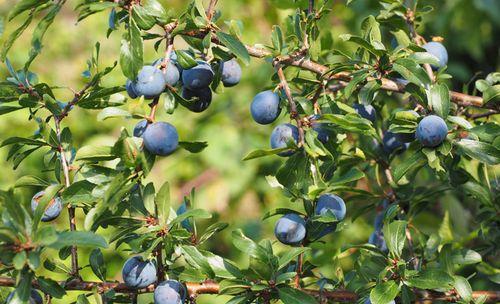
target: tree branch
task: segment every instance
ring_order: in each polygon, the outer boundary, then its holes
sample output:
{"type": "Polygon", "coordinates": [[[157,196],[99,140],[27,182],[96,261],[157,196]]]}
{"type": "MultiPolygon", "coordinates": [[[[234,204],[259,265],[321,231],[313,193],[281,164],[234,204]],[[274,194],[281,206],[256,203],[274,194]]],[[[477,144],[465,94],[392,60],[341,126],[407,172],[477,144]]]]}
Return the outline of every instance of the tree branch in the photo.
{"type": "MultiPolygon", "coordinates": [[[[328,74],[329,68],[326,66],[305,58],[300,51],[299,54],[295,54],[284,56],[279,58],[279,62],[284,65],[295,66],[319,75],[326,80],[338,80],[350,82],[351,78],[351,73],[347,72],[341,72],[334,74],[328,74]]],[[[483,100],[481,97],[469,95],[457,92],[450,91],[450,98],[452,102],[465,107],[469,106],[482,107],[483,105],[483,100]]],[[[406,84],[398,81],[386,78],[378,79],[382,82],[381,89],[394,92],[405,93],[406,84]]],[[[246,45],[245,46],[250,56],[258,58],[270,57],[273,54],[269,51],[264,49],[246,45]]],[[[181,33],[181,35],[202,38],[206,35],[207,31],[189,31],[181,33]]],[[[212,42],[221,45],[221,43],[214,34],[212,38],[212,42]]],[[[375,80],[373,77],[368,77],[366,81],[375,80]]]]}
{"type": "Polygon", "coordinates": [[[284,91],[287,98],[290,110],[290,114],[291,118],[295,120],[299,131],[299,138],[298,143],[299,147],[304,145],[304,132],[301,119],[300,118],[295,101],[293,99],[290,88],[287,81],[282,68],[281,64],[279,62],[274,64],[277,71],[278,76],[280,80],[280,86],[284,91]]]}
{"type": "MultiPolygon", "coordinates": [[[[96,289],[98,293],[103,293],[110,290],[120,293],[149,293],[154,291],[156,285],[151,285],[146,288],[139,290],[130,288],[123,283],[113,282],[94,282],[74,280],[69,282],[58,282],[65,290],[82,291],[92,291],[96,289]]],[[[345,290],[336,290],[332,291],[307,289],[300,289],[304,292],[316,297],[326,298],[336,302],[355,302],[359,297],[356,293],[345,290]]],[[[192,282],[185,283],[189,295],[194,296],[202,294],[219,294],[219,284],[214,281],[205,281],[200,283],[192,282]]],[[[417,295],[417,302],[420,303],[427,301],[455,301],[459,298],[452,292],[443,293],[427,291],[420,291],[417,295]]],[[[500,301],[500,291],[476,291],[471,294],[474,299],[485,297],[487,302],[495,302],[500,301]]],[[[16,286],[15,279],[4,277],[0,277],[0,286],[8,287],[12,287],[16,286]]],[[[41,285],[34,279],[32,286],[38,289],[41,285]]]]}

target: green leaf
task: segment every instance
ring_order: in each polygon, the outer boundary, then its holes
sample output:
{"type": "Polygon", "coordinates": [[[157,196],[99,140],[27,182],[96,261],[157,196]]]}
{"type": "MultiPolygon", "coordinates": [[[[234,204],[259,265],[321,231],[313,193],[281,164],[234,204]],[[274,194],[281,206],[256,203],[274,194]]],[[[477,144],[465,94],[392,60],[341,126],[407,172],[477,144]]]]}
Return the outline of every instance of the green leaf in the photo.
{"type": "Polygon", "coordinates": [[[401,257],[404,246],[406,239],[406,231],[407,221],[394,221],[388,225],[384,225],[383,232],[386,243],[389,250],[393,255],[397,257],[401,257]]]}
{"type": "Polygon", "coordinates": [[[43,38],[46,32],[52,23],[62,7],[62,3],[57,3],[59,4],[54,4],[50,10],[43,18],[38,24],[35,29],[32,36],[31,47],[29,58],[25,64],[24,70],[28,70],[31,63],[41,51],[43,38]]]}
{"type": "Polygon", "coordinates": [[[408,59],[401,58],[397,59],[393,65],[393,69],[397,72],[407,80],[421,87],[425,87],[431,83],[429,76],[426,72],[422,67],[412,60],[408,59]]]}
{"type": "Polygon", "coordinates": [[[248,153],[243,159],[243,161],[249,160],[266,156],[272,155],[276,155],[282,152],[284,152],[290,150],[290,148],[284,147],[285,148],[271,149],[265,149],[255,150],[248,153]]]}
{"type": "Polygon", "coordinates": [[[123,109],[114,107],[107,107],[100,112],[98,113],[97,118],[98,121],[103,121],[109,118],[123,117],[128,118],[132,117],[131,113],[123,109]]]}
{"type": "Polygon", "coordinates": [[[60,249],[69,246],[74,246],[94,248],[98,247],[101,248],[107,248],[108,246],[107,242],[103,237],[92,232],[86,231],[65,231],[58,234],[58,240],[54,243],[49,246],[53,248],[60,249]]]}
{"type": "Polygon", "coordinates": [[[156,209],[158,213],[157,215],[160,222],[161,223],[166,223],[169,216],[170,208],[170,186],[168,182],[165,182],[159,190],[155,198],[156,209]]]}
{"type": "Polygon", "coordinates": [[[15,4],[14,6],[10,11],[8,15],[8,20],[10,21],[17,16],[22,13],[28,10],[35,8],[44,4],[48,2],[50,0],[23,0],[15,4]]]}
{"type": "Polygon", "coordinates": [[[14,186],[15,187],[28,187],[32,186],[39,187],[46,187],[50,185],[50,182],[46,181],[39,177],[30,175],[28,176],[23,176],[17,180],[14,186]]]}
{"type": "Polygon", "coordinates": [[[376,304],[388,304],[395,299],[399,292],[400,288],[398,284],[394,281],[389,281],[377,284],[370,292],[370,299],[371,303],[376,304]]]}
{"type": "Polygon", "coordinates": [[[449,91],[448,87],[444,84],[438,84],[436,83],[431,86],[430,90],[427,90],[428,103],[436,114],[440,116],[445,119],[446,119],[450,110],[450,100],[449,91]]]}
{"type": "Polygon", "coordinates": [[[205,10],[203,6],[203,1],[201,0],[195,0],[194,3],[196,9],[202,18],[203,17],[204,19],[208,19],[207,15],[206,14],[205,10]]]}
{"type": "Polygon", "coordinates": [[[449,274],[442,270],[436,269],[427,269],[407,279],[407,285],[421,289],[447,289],[445,290],[451,289],[453,282],[454,284],[454,279],[449,274]]]}
{"type": "Polygon", "coordinates": [[[457,292],[464,301],[469,302],[471,301],[472,297],[472,289],[469,283],[466,278],[459,276],[454,276],[454,287],[457,292]]]}
{"type": "Polygon", "coordinates": [[[279,264],[278,269],[280,269],[286,266],[293,260],[301,254],[309,250],[310,250],[310,248],[304,247],[291,247],[293,248],[289,248],[289,250],[285,251],[285,253],[279,257],[279,264]]]}
{"type": "Polygon", "coordinates": [[[478,126],[476,126],[469,130],[472,133],[478,136],[481,140],[485,142],[492,143],[496,138],[500,136],[500,125],[496,123],[490,122],[486,123],[478,126]]]}
{"type": "Polygon", "coordinates": [[[191,217],[194,218],[198,218],[207,219],[212,217],[212,215],[207,211],[203,209],[191,209],[179,215],[169,223],[172,226],[180,223],[184,220],[191,217]]]}
{"type": "Polygon", "coordinates": [[[248,52],[246,48],[237,37],[233,36],[233,35],[222,32],[221,33],[220,31],[216,33],[217,37],[223,45],[224,45],[236,56],[242,60],[247,66],[250,62],[250,57],[248,52]]]}
{"type": "Polygon", "coordinates": [[[477,252],[473,250],[469,249],[462,249],[458,250],[453,250],[451,257],[453,264],[462,265],[468,265],[480,263],[482,259],[481,255],[477,252]]]}
{"type": "Polygon", "coordinates": [[[143,40],[139,29],[137,25],[132,17],[130,17],[129,22],[128,39],[122,40],[121,44],[120,61],[120,65],[123,73],[127,78],[132,80],[135,79],[138,72],[143,66],[143,40]]]}
{"type": "Polygon", "coordinates": [[[89,161],[95,161],[112,160],[117,158],[113,150],[113,147],[107,146],[84,146],[78,150],[76,156],[76,160],[89,161]]]}
{"type": "Polygon", "coordinates": [[[195,67],[197,64],[196,60],[188,53],[185,51],[180,50],[176,50],[175,52],[176,54],[178,63],[180,64],[183,69],[189,69],[195,67]]]}
{"type": "Polygon", "coordinates": [[[37,231],[38,226],[42,218],[47,207],[52,200],[58,193],[59,191],[62,187],[62,185],[58,184],[54,185],[52,185],[47,187],[44,191],[45,191],[44,195],[41,197],[39,201],[36,209],[33,216],[32,230],[37,231]]]}
{"type": "Polygon", "coordinates": [[[207,147],[208,147],[208,143],[206,142],[194,142],[180,141],[179,144],[179,146],[188,151],[191,153],[198,153],[202,151],[207,147]]]}
{"type": "Polygon", "coordinates": [[[14,43],[17,39],[31,23],[33,19],[33,16],[29,16],[24,22],[22,25],[18,26],[18,28],[10,34],[8,38],[4,42],[2,50],[0,54],[0,60],[5,61],[8,52],[14,43]]]}
{"type": "Polygon", "coordinates": [[[323,114],[321,121],[331,122],[335,124],[342,129],[348,132],[352,132],[359,133],[367,135],[375,135],[375,130],[369,120],[362,118],[356,114],[348,114],[344,115],[336,114],[323,114]]]}
{"type": "Polygon", "coordinates": [[[107,280],[106,279],[106,265],[104,261],[104,257],[100,249],[97,248],[93,250],[92,251],[89,257],[89,263],[91,268],[93,272],[97,277],[103,281],[107,280]]]}
{"type": "Polygon", "coordinates": [[[500,84],[499,84],[492,86],[487,89],[483,92],[483,102],[484,104],[493,103],[498,103],[500,100],[500,84]]]}
{"type": "Polygon", "coordinates": [[[192,246],[181,246],[181,250],[184,257],[189,264],[194,267],[201,270],[204,273],[211,278],[215,277],[215,274],[207,260],[207,259],[196,247],[192,246]]]}
{"type": "Polygon", "coordinates": [[[148,30],[152,28],[155,25],[156,21],[153,15],[149,14],[149,13],[146,8],[142,7],[144,6],[134,4],[132,7],[132,17],[139,28],[143,30],[148,30]]]}
{"type": "Polygon", "coordinates": [[[274,48],[277,52],[280,55],[283,48],[284,43],[283,40],[283,34],[281,29],[282,28],[277,25],[274,25],[273,28],[271,35],[271,40],[274,48]]]}
{"type": "Polygon", "coordinates": [[[48,294],[53,297],[59,299],[63,297],[66,293],[65,289],[59,285],[59,283],[49,278],[41,277],[37,277],[37,281],[40,289],[42,291],[46,294],[48,294]]]}
{"type": "Polygon", "coordinates": [[[409,172],[413,170],[419,169],[427,163],[427,160],[424,154],[419,151],[419,152],[414,153],[409,157],[403,160],[403,163],[392,166],[393,176],[395,182],[397,183],[404,176],[409,172]]]}
{"type": "Polygon", "coordinates": [[[466,139],[463,139],[454,143],[458,146],[460,152],[468,156],[478,160],[489,165],[496,165],[500,163],[500,150],[495,147],[494,146],[484,142],[466,139]]]}
{"type": "Polygon", "coordinates": [[[419,64],[430,64],[432,65],[439,66],[439,59],[435,56],[428,52],[416,52],[411,54],[410,54],[408,58],[413,60],[419,64]]]}
{"type": "Polygon", "coordinates": [[[316,304],[318,303],[315,298],[308,294],[307,294],[300,290],[286,286],[287,287],[282,287],[278,289],[279,296],[281,300],[284,304],[316,304]]]}
{"type": "Polygon", "coordinates": [[[65,203],[74,205],[81,204],[89,204],[96,201],[92,193],[92,192],[97,185],[93,184],[86,180],[81,180],[73,183],[67,188],[62,192],[61,197],[65,203]]]}

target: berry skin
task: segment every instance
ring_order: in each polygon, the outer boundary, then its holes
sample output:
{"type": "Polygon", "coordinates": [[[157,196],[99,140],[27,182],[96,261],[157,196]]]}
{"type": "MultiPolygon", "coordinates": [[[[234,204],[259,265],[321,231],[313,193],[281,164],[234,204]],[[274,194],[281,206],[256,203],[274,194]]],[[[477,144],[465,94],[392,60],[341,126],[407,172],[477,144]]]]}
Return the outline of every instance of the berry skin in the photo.
{"type": "Polygon", "coordinates": [[[303,218],[299,215],[294,213],[290,213],[285,215],[277,221],[275,228],[275,235],[280,242],[287,245],[296,245],[301,243],[304,239],[306,235],[306,223],[303,218]]]}
{"type": "Polygon", "coordinates": [[[125,283],[128,287],[140,289],[149,286],[157,281],[157,270],[154,261],[144,261],[142,257],[138,256],[135,256],[128,259],[125,263],[123,267],[122,272],[123,279],[125,283]]]}
{"type": "Polygon", "coordinates": [[[189,100],[193,98],[198,98],[198,100],[194,102],[189,104],[188,109],[194,112],[198,113],[202,112],[207,109],[210,105],[212,100],[212,91],[207,87],[196,90],[191,90],[184,88],[182,92],[182,98],[189,100]]]}
{"type": "Polygon", "coordinates": [[[152,99],[160,95],[164,91],[166,84],[164,76],[161,70],[156,67],[150,66],[144,66],[139,72],[136,79],[133,84],[134,89],[138,96],[143,96],[147,99],[152,99]]]}
{"type": "Polygon", "coordinates": [[[183,304],[186,298],[187,291],[185,287],[180,282],[173,280],[167,280],[157,284],[159,285],[155,288],[154,295],[154,304],[183,304]]]}
{"type": "MultiPolygon", "coordinates": [[[[271,148],[274,149],[283,148],[287,147],[287,143],[292,140],[296,143],[298,142],[299,132],[297,127],[291,124],[281,124],[275,127],[271,135],[270,140],[271,148]]],[[[289,150],[278,153],[278,155],[284,157],[293,155],[295,151],[293,150],[289,150]]]]}
{"type": "Polygon", "coordinates": [[[167,84],[171,86],[175,86],[179,81],[181,76],[181,74],[178,67],[177,68],[176,61],[172,58],[175,57],[171,55],[170,58],[168,65],[166,70],[161,67],[164,61],[164,58],[159,58],[151,65],[159,69],[163,75],[166,83],[167,84]]]}
{"type": "Polygon", "coordinates": [[[134,99],[138,97],[138,95],[135,89],[135,86],[133,82],[128,79],[127,78],[126,85],[126,90],[130,98],[134,99]]]}
{"type": "Polygon", "coordinates": [[[221,80],[224,86],[227,87],[231,87],[236,85],[240,82],[242,74],[242,72],[241,68],[236,59],[232,58],[234,59],[232,59],[228,61],[222,62],[222,71],[221,80]]]}
{"type": "Polygon", "coordinates": [[[439,42],[429,42],[422,46],[429,53],[433,55],[437,58],[439,62],[437,66],[433,65],[432,66],[433,69],[436,70],[443,67],[447,65],[448,61],[448,54],[446,48],[439,42]]]}
{"type": "MultiPolygon", "coordinates": [[[[51,221],[55,219],[59,216],[61,212],[63,207],[62,200],[59,196],[56,196],[56,197],[52,199],[46,207],[45,211],[41,219],[43,222],[47,222],[51,221]]],[[[34,195],[31,201],[31,208],[34,213],[40,201],[45,193],[44,191],[40,191],[34,195]]]]}
{"type": "Polygon", "coordinates": [[[387,132],[384,132],[383,141],[383,149],[385,153],[391,154],[396,151],[400,151],[401,152],[407,149],[407,145],[399,141],[398,138],[395,133],[389,131],[385,131],[387,132]]]}
{"type": "Polygon", "coordinates": [[[280,103],[280,99],[278,94],[269,90],[258,93],[254,98],[251,104],[250,110],[253,118],[257,123],[265,125],[274,122],[281,113],[280,103]]]}
{"type": "Polygon", "coordinates": [[[338,221],[342,221],[345,217],[346,213],[346,208],[344,200],[338,196],[333,194],[324,194],[320,196],[317,202],[315,210],[315,215],[323,215],[330,211],[334,214],[338,221]]]}
{"type": "MultiPolygon", "coordinates": [[[[43,300],[39,293],[36,290],[32,289],[31,292],[28,304],[43,304],[43,300]]],[[[12,291],[8,296],[5,303],[8,304],[9,304],[14,297],[15,293],[15,291],[12,291]]]]}
{"type": "Polygon", "coordinates": [[[353,107],[356,111],[361,117],[371,121],[371,122],[375,122],[376,120],[376,113],[375,108],[371,105],[358,104],[354,104],[353,107]]]}
{"type": "Polygon", "coordinates": [[[143,134],[144,146],[150,153],[161,156],[165,156],[169,155],[174,152],[177,148],[179,140],[178,134],[176,128],[172,125],[168,123],[164,122],[157,122],[150,125],[143,134]]]}
{"type": "Polygon", "coordinates": [[[212,81],[214,77],[214,73],[210,65],[203,61],[197,61],[198,65],[190,69],[184,70],[182,73],[182,80],[184,87],[190,90],[197,90],[208,87],[212,81]]]}
{"type": "Polygon", "coordinates": [[[421,144],[425,147],[436,147],[440,145],[445,139],[447,135],[448,131],[447,126],[445,122],[441,117],[435,115],[431,115],[422,119],[419,123],[416,132],[416,137],[421,144]]]}
{"type": "Polygon", "coordinates": [[[140,120],[135,126],[133,132],[133,136],[138,137],[142,137],[142,136],[149,125],[149,122],[146,120],[140,120]]]}

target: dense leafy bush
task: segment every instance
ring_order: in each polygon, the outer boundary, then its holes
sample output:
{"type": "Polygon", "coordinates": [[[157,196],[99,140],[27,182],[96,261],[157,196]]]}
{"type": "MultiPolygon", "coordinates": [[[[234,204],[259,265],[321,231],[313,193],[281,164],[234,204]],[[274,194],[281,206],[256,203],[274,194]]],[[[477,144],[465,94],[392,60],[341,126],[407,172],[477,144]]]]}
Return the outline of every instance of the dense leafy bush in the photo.
{"type": "MultiPolygon", "coordinates": [[[[1,55],[10,76],[0,83],[0,115],[18,111],[26,113],[28,122],[39,126],[34,135],[5,138],[0,146],[8,148],[8,158],[16,168],[42,150],[44,171],[51,172],[50,177],[25,175],[10,188],[0,192],[2,223],[0,227],[0,286],[14,288],[6,298],[7,303],[41,303],[40,290],[48,303],[151,303],[162,304],[195,303],[202,294],[225,295],[227,303],[273,303],[298,304],[336,302],[384,303],[426,301],[476,303],[500,301],[498,255],[500,206],[496,174],[500,160],[500,128],[497,121],[500,97],[500,73],[492,73],[460,92],[450,91],[446,64],[453,61],[439,37],[429,43],[417,32],[430,8],[415,1],[379,0],[379,13],[364,18],[359,35],[343,34],[338,38],[348,49],[336,48],[330,30],[324,27],[331,15],[332,1],[271,1],[273,5],[287,9],[283,25],[274,25],[269,45],[246,46],[242,41],[243,25],[235,20],[222,21],[216,0],[188,2],[182,11],[171,11],[156,0],[80,1],[76,8],[79,23],[93,15],[108,16],[107,35],[123,35],[114,65],[101,67],[101,46],[98,42],[83,74],[87,84],[64,103],[58,94],[60,85],[40,81],[31,67],[50,38],[44,36],[67,1],[20,0],[9,12],[8,21],[23,19],[23,25],[6,37],[1,55]],[[271,86],[259,88],[246,106],[254,126],[243,131],[247,133],[270,124],[268,146],[255,147],[242,160],[255,162],[280,156],[280,167],[266,177],[269,186],[280,190],[286,206],[274,208],[261,217],[275,224],[275,239],[256,240],[220,221],[204,208],[195,208],[195,189],[180,203],[172,199],[168,181],[157,187],[147,179],[161,159],[174,157],[182,149],[190,153],[203,153],[209,142],[186,140],[173,123],[159,120],[159,111],[172,116],[204,112],[214,106],[218,95],[225,91],[238,97],[243,75],[255,73],[247,68],[251,57],[261,58],[272,66],[271,86]],[[77,146],[67,122],[77,108],[99,111],[98,119],[136,119],[133,133],[123,127],[112,145],[97,144],[77,146]],[[429,232],[420,225],[421,215],[435,210],[437,202],[451,196],[456,200],[455,209],[474,214],[474,228],[467,237],[455,240],[448,210],[429,232]],[[328,246],[341,231],[347,232],[354,221],[376,215],[365,243],[344,242],[333,253],[328,246]],[[35,23],[28,59],[22,67],[14,67],[8,58],[10,48],[31,23],[35,23]],[[231,230],[231,242],[246,260],[233,261],[222,254],[222,246],[205,246],[225,230],[231,230]],[[102,252],[109,246],[129,257],[121,267],[122,283],[108,276],[109,259],[102,252]],[[37,189],[28,206],[20,203],[20,188],[37,189]],[[106,86],[105,82],[119,65],[122,86],[106,86]],[[54,224],[66,208],[70,224],[65,230],[54,224]],[[144,54],[149,45],[163,57],[149,62],[144,54]],[[478,272],[484,279],[477,289],[469,283],[478,272]],[[352,257],[350,268],[342,264],[343,257],[352,257]],[[97,282],[82,273],[89,267],[97,282]],[[85,215],[77,224],[76,211],[85,215]]],[[[193,133],[199,126],[193,124],[189,129],[193,133]]]]}

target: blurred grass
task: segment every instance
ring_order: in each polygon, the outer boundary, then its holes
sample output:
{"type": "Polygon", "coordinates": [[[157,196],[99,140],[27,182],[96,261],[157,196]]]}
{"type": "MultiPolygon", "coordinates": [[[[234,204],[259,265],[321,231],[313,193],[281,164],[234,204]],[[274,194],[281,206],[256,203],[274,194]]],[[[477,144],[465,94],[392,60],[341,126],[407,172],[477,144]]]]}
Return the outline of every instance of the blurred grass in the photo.
{"type": "MultiPolygon", "coordinates": [[[[160,110],[158,120],[168,121],[176,126],[182,140],[208,142],[210,146],[198,155],[181,151],[158,161],[148,179],[158,186],[168,180],[172,186],[173,203],[179,203],[183,194],[189,192],[190,186],[197,185],[196,205],[216,213],[215,218],[230,223],[230,229],[217,237],[206,247],[245,266],[247,260],[231,245],[230,231],[241,227],[254,240],[272,236],[274,220],[261,221],[261,215],[270,209],[290,204],[281,192],[268,186],[264,176],[274,174],[283,160],[274,157],[245,162],[240,160],[250,150],[268,146],[268,137],[273,127],[257,125],[250,118],[248,107],[254,95],[270,85],[272,72],[270,65],[253,59],[249,67],[244,67],[244,77],[238,86],[216,95],[210,108],[202,114],[195,114],[180,108],[171,116],[160,110]]],[[[449,71],[456,77],[453,83],[455,89],[461,90],[461,83],[470,81],[476,73],[499,70],[500,2],[493,0],[458,0],[434,1],[422,1],[439,7],[425,18],[428,23],[418,30],[428,39],[432,36],[443,36],[450,55],[449,71]]],[[[96,14],[76,25],[76,15],[72,10],[76,2],[70,0],[46,35],[43,52],[32,65],[32,71],[38,74],[40,81],[64,87],[56,91],[62,102],[72,97],[72,89],[77,90],[83,86],[84,81],[81,74],[96,42],[101,42],[101,67],[108,66],[119,58],[120,32],[115,32],[106,39],[107,13],[96,14]]],[[[222,20],[241,19],[244,25],[243,40],[249,44],[259,43],[268,44],[272,26],[285,18],[292,10],[279,10],[276,6],[288,7],[291,0],[258,1],[254,0],[235,1],[221,0],[218,7],[222,9],[222,20]]],[[[97,111],[75,109],[63,123],[72,130],[76,147],[96,143],[113,143],[123,126],[132,130],[135,120],[112,119],[101,122],[96,121],[97,111]]],[[[327,277],[335,276],[331,256],[344,245],[366,242],[371,231],[371,218],[348,221],[347,228],[315,246],[314,261],[324,266],[319,271],[327,277]]],[[[334,1],[333,11],[322,23],[322,30],[331,31],[336,47],[346,48],[338,42],[338,34],[359,31],[360,22],[365,16],[376,13],[379,8],[375,1],[356,0],[349,8],[341,1],[334,1]]],[[[470,227],[467,223],[471,215],[451,196],[438,212],[427,212],[418,218],[418,225],[425,232],[435,232],[439,226],[446,206],[451,206],[453,223],[460,235],[466,235],[470,227]]],[[[0,163],[3,169],[0,179],[0,189],[7,189],[21,176],[30,174],[50,176],[50,172],[45,172],[42,152],[33,154],[16,171],[12,170],[12,164],[5,161],[8,151],[0,148],[0,163]]],[[[27,121],[28,112],[19,111],[0,117],[0,132],[2,140],[11,136],[28,136],[36,130],[36,123],[27,121]]],[[[15,67],[21,67],[27,58],[33,26],[17,41],[9,54],[9,58],[15,67]]],[[[105,251],[109,279],[119,280],[121,266],[128,253],[111,248],[105,251]]],[[[118,68],[104,80],[104,86],[121,85],[125,80],[118,68]]],[[[166,7],[178,12],[184,8],[185,0],[164,1],[166,7]]],[[[13,0],[0,0],[0,16],[5,16],[12,7],[13,0]]],[[[156,54],[149,42],[145,47],[145,61],[152,61],[162,54],[156,54]]],[[[2,40],[21,23],[22,16],[7,24],[2,40]]],[[[199,303],[224,303],[223,297],[201,296],[199,303]]],[[[347,270],[353,266],[355,255],[341,260],[342,266],[347,270]]],[[[25,205],[36,189],[18,189],[23,195],[25,205]]],[[[67,219],[66,214],[55,222],[60,229],[66,227],[67,219]]],[[[88,252],[83,251],[80,255],[81,264],[87,264],[88,252]]],[[[85,279],[96,279],[87,267],[83,272],[85,279]]],[[[147,105],[130,102],[129,106],[147,109],[147,105]]],[[[179,38],[175,43],[178,49],[186,45],[179,38]]],[[[6,78],[6,69],[2,66],[0,73],[2,79],[6,78]]],[[[78,222],[80,228],[84,216],[79,213],[78,222]]],[[[277,244],[277,249],[286,250],[283,246],[277,244]]],[[[420,179],[431,178],[424,173],[420,179]]],[[[141,298],[141,303],[147,303],[146,298],[141,298]]],[[[69,303],[65,300],[52,303],[69,303]]],[[[348,203],[348,210],[354,206],[348,203]]],[[[479,280],[477,284],[485,284],[479,280]]]]}

